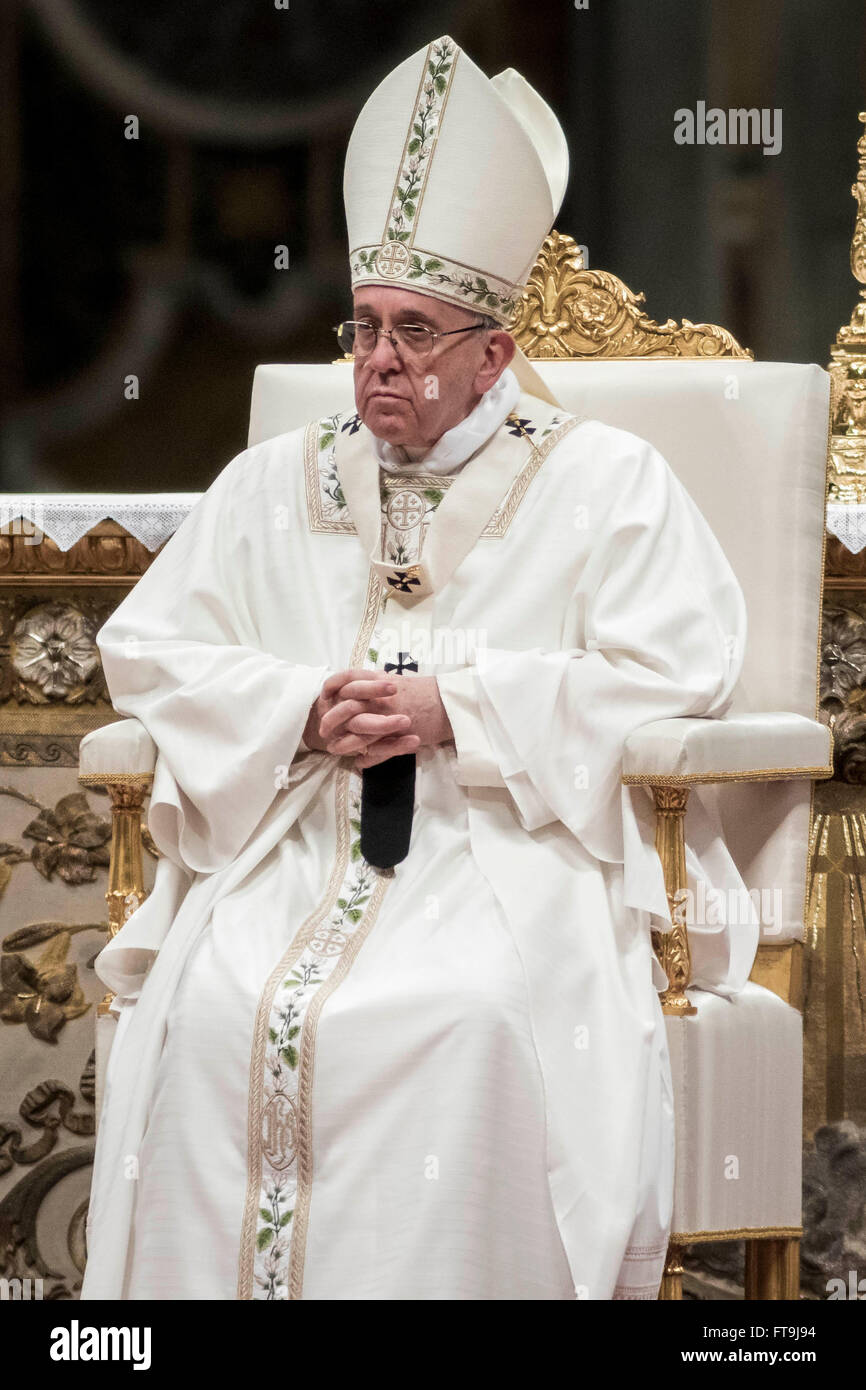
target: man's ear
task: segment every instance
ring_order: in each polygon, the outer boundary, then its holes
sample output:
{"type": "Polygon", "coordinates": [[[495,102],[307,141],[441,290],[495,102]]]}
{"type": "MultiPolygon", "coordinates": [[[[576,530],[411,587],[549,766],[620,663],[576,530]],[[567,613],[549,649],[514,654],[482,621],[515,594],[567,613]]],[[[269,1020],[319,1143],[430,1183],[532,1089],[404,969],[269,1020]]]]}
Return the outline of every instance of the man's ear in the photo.
{"type": "Polygon", "coordinates": [[[475,390],[482,395],[493,386],[511,362],[516,352],[516,345],[511,335],[504,330],[497,330],[490,333],[485,349],[485,357],[474,382],[475,390]]]}

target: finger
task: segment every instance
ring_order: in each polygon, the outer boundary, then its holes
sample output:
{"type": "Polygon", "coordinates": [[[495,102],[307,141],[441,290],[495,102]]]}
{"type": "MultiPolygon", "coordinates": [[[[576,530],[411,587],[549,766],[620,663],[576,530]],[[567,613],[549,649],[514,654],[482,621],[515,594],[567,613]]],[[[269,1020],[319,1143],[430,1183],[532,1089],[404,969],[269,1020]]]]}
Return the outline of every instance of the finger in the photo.
{"type": "Polygon", "coordinates": [[[411,717],[406,714],[381,714],[362,712],[349,719],[344,725],[346,733],[367,735],[368,742],[372,737],[377,739],[393,735],[405,735],[411,731],[411,717]]]}
{"type": "Polygon", "coordinates": [[[385,761],[397,755],[416,752],[421,742],[417,735],[411,735],[398,739],[378,740],[356,756],[354,764],[357,770],[361,770],[385,761]]]}
{"type": "Polygon", "coordinates": [[[395,682],[380,675],[377,680],[354,680],[346,682],[339,692],[339,698],[369,700],[391,696],[397,692],[397,686],[395,682]]]}
{"type": "Polygon", "coordinates": [[[322,717],[319,724],[319,735],[326,740],[345,724],[353,715],[364,712],[366,708],[362,701],[344,701],[340,700],[328,710],[322,717]]]}
{"type": "Polygon", "coordinates": [[[350,755],[365,751],[369,745],[369,739],[359,735],[343,735],[326,743],[326,751],[337,756],[350,755]]]}
{"type": "Polygon", "coordinates": [[[339,731],[327,742],[328,750],[340,754],[353,753],[362,750],[386,740],[394,738],[417,737],[409,734],[404,728],[396,731],[383,730],[381,734],[339,731]]]}
{"type": "MultiPolygon", "coordinates": [[[[411,717],[405,714],[373,714],[366,703],[362,701],[341,700],[324,714],[320,722],[320,737],[327,740],[338,730],[360,716],[377,720],[396,720],[405,721],[403,725],[395,725],[394,730],[411,725],[411,717]]],[[[377,733],[375,726],[371,732],[377,733]]],[[[390,728],[381,732],[391,732],[390,728]]]]}
{"type": "Polygon", "coordinates": [[[326,679],[322,687],[322,693],[330,697],[338,693],[343,686],[349,682],[382,682],[388,686],[390,690],[381,693],[392,693],[396,688],[393,682],[382,676],[382,672],[367,670],[360,668],[351,668],[334,674],[326,679]]]}
{"type": "MultiPolygon", "coordinates": [[[[403,726],[395,730],[380,727],[380,731],[367,732],[351,731],[344,729],[337,730],[326,742],[327,750],[340,755],[352,753],[362,750],[386,737],[403,737],[407,735],[407,731],[403,726]]],[[[393,720],[388,720],[381,723],[390,724],[393,720]]]]}
{"type": "Polygon", "coordinates": [[[416,751],[412,748],[398,748],[392,752],[385,754],[374,754],[361,752],[356,755],[353,764],[357,772],[361,772],[382,764],[401,753],[410,754],[416,751]]]}

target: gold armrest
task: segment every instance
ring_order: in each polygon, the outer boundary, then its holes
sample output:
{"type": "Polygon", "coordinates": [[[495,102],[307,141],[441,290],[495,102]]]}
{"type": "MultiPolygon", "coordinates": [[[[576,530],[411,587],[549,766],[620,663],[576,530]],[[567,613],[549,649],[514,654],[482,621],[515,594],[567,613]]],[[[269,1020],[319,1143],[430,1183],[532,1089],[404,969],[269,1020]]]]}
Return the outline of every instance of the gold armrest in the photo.
{"type": "MultiPolygon", "coordinates": [[[[633,774],[622,778],[623,784],[647,784],[651,786],[656,812],[655,846],[662,864],[672,925],[669,931],[652,930],[653,948],[666,974],[668,985],[660,994],[663,1013],[679,1017],[692,1016],[698,1012],[685,993],[691,978],[691,959],[687,925],[682,909],[687,889],[685,850],[685,813],[691,784],[735,780],[764,780],[802,778],[813,780],[830,778],[834,773],[831,767],[810,769],[773,769],[735,774],[684,774],[667,776],[633,774]]],[[[800,989],[797,973],[799,954],[789,949],[798,943],[773,943],[759,967],[757,960],[751,976],[797,1008],[800,989]]]]}
{"type": "Polygon", "coordinates": [[[679,1017],[694,1015],[698,1011],[685,994],[691,975],[691,961],[687,925],[683,917],[682,906],[687,885],[684,824],[689,791],[688,786],[678,785],[651,785],[656,812],[655,846],[662,864],[672,925],[669,931],[652,930],[653,947],[667,977],[668,986],[660,995],[663,1013],[679,1017]]]}
{"type": "MultiPolygon", "coordinates": [[[[91,773],[78,775],[82,785],[104,787],[109,795],[112,808],[112,834],[110,850],[109,885],[105,896],[108,909],[109,935],[112,939],[131,915],[148,896],[143,884],[141,815],[144,800],[152,785],[153,773],[132,773],[104,774],[91,773]]],[[[98,1016],[108,1013],[113,995],[109,990],[98,1007],[98,1016]]]]}

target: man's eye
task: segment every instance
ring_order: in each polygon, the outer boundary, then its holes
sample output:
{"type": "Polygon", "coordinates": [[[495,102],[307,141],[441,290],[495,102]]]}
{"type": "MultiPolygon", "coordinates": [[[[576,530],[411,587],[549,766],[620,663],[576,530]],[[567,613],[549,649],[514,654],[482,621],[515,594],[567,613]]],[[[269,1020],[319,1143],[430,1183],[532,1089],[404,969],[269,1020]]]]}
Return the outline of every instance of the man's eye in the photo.
{"type": "Polygon", "coordinates": [[[400,332],[405,342],[410,345],[420,344],[428,341],[431,335],[429,330],[422,326],[414,325],[400,325],[400,332]]]}

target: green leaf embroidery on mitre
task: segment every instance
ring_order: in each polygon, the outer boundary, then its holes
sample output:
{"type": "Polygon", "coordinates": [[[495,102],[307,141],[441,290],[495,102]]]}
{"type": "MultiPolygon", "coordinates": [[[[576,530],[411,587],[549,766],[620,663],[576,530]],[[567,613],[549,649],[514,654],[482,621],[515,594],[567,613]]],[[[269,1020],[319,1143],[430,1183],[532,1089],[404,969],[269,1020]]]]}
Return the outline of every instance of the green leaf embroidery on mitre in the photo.
{"type": "Polygon", "coordinates": [[[426,75],[422,83],[410,124],[410,135],[395,186],[390,214],[383,240],[408,241],[418,209],[419,198],[427,171],[428,162],[434,148],[446,99],[451,72],[457,48],[450,39],[444,38],[433,43],[428,51],[426,75]]]}
{"type": "Polygon", "coordinates": [[[480,312],[491,312],[506,324],[512,316],[522,291],[520,287],[501,280],[494,283],[495,277],[470,271],[459,264],[429,253],[413,250],[405,257],[405,269],[387,273],[377,257],[381,247],[366,247],[353,252],[352,268],[354,277],[358,279],[365,275],[374,275],[384,283],[393,283],[399,279],[418,282],[433,288],[443,288],[451,300],[464,300],[480,312]]]}

